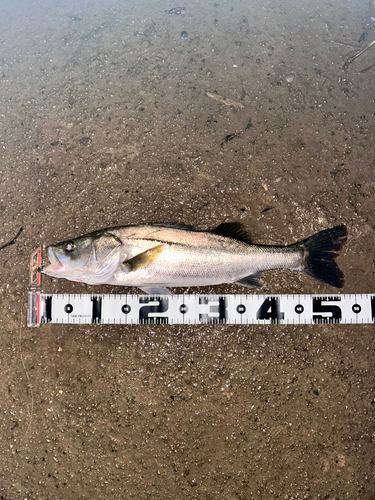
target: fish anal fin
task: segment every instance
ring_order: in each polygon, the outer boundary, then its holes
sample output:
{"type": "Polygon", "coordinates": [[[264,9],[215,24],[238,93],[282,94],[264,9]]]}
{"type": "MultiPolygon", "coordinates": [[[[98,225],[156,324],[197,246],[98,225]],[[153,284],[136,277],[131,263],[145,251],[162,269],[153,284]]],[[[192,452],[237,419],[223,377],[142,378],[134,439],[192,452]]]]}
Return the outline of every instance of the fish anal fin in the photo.
{"type": "Polygon", "coordinates": [[[247,287],[262,287],[263,285],[259,279],[256,278],[260,276],[260,272],[256,274],[247,276],[237,281],[236,284],[238,284],[247,287]]]}
{"type": "Polygon", "coordinates": [[[160,255],[163,250],[163,245],[158,245],[151,248],[141,253],[122,263],[122,267],[123,267],[125,271],[130,272],[138,271],[147,267],[159,258],[160,255]]]}
{"type": "Polygon", "coordinates": [[[248,232],[246,228],[242,223],[238,222],[229,222],[227,223],[223,223],[218,226],[210,231],[212,233],[217,235],[224,236],[230,238],[250,244],[251,243],[251,239],[248,232]]]}
{"type": "Polygon", "coordinates": [[[147,294],[152,295],[157,295],[155,296],[162,295],[170,295],[171,293],[169,289],[162,287],[155,286],[149,285],[151,286],[144,285],[146,286],[139,286],[140,289],[147,294]]]}

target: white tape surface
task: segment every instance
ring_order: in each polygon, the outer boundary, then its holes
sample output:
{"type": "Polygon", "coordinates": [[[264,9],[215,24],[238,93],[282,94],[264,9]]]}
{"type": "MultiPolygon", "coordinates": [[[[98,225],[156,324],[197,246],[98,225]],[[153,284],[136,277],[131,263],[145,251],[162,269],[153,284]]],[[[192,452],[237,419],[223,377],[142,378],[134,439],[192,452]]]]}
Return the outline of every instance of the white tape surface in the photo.
{"type": "Polygon", "coordinates": [[[43,323],[64,324],[315,324],[324,323],[347,324],[370,324],[375,322],[375,294],[300,295],[195,295],[191,294],[163,296],[98,294],[47,294],[33,290],[29,291],[28,326],[38,326],[43,323]]]}

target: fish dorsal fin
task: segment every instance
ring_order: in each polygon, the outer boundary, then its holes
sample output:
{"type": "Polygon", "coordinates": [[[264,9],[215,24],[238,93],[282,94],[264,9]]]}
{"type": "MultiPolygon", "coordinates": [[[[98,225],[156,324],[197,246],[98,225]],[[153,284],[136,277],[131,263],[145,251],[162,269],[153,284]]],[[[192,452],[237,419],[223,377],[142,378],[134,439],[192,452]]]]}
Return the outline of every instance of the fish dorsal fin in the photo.
{"type": "Polygon", "coordinates": [[[158,245],[145,251],[122,263],[122,267],[128,272],[138,271],[147,267],[155,261],[160,255],[163,250],[163,245],[158,245]]]}
{"type": "Polygon", "coordinates": [[[241,241],[249,244],[251,243],[251,239],[245,227],[242,223],[238,222],[229,222],[227,223],[223,223],[218,226],[209,232],[218,235],[223,236],[241,241]]]}
{"type": "Polygon", "coordinates": [[[160,222],[162,223],[151,223],[149,224],[150,226],[163,227],[167,228],[184,230],[189,231],[195,231],[195,229],[193,226],[180,223],[166,223],[160,222]]]}

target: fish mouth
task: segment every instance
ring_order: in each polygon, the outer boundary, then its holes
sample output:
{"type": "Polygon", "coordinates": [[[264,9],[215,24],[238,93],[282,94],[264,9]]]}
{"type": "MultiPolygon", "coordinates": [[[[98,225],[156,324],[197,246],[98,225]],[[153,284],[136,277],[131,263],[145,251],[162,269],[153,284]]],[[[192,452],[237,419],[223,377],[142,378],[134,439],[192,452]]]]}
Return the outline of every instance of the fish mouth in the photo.
{"type": "Polygon", "coordinates": [[[46,250],[48,255],[49,263],[50,264],[40,266],[38,270],[43,273],[45,274],[49,274],[60,270],[64,267],[57,256],[52,246],[48,246],[46,250]]]}

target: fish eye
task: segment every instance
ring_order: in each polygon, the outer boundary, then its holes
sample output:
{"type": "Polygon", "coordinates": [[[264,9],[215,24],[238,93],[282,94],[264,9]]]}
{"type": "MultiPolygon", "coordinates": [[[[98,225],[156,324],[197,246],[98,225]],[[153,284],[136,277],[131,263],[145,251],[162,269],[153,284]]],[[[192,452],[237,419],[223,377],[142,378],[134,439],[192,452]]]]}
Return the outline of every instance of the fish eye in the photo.
{"type": "Polygon", "coordinates": [[[65,247],[65,251],[70,252],[71,252],[75,249],[75,245],[74,242],[68,242],[65,247]]]}

